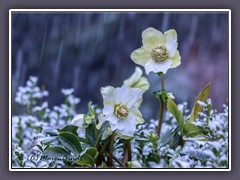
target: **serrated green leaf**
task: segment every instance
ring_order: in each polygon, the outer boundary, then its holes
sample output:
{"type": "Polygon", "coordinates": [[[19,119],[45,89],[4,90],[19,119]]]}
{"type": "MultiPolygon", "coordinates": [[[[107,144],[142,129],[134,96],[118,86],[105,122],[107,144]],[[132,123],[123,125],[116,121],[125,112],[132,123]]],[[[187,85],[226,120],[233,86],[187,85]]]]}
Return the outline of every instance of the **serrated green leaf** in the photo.
{"type": "Polygon", "coordinates": [[[188,122],[184,124],[183,127],[183,135],[185,136],[194,137],[198,136],[202,136],[204,135],[204,131],[203,131],[202,127],[194,125],[194,124],[188,122]]]}
{"type": "Polygon", "coordinates": [[[54,146],[56,147],[49,147],[46,149],[45,150],[43,153],[44,156],[47,156],[51,158],[64,157],[64,156],[69,154],[69,152],[65,149],[64,148],[59,146],[54,146]]]}
{"type": "Polygon", "coordinates": [[[192,122],[197,118],[198,114],[198,113],[202,111],[202,107],[198,104],[198,101],[202,101],[202,102],[206,103],[206,101],[209,95],[211,87],[211,83],[208,83],[201,91],[195,99],[194,105],[192,111],[191,110],[190,120],[189,118],[188,122],[192,122]]]}
{"type": "Polygon", "coordinates": [[[98,156],[98,152],[96,148],[94,147],[87,149],[81,153],[80,159],[77,163],[76,161],[76,164],[84,166],[92,166],[95,162],[95,160],[98,156]]]}
{"type": "Polygon", "coordinates": [[[63,132],[59,134],[59,139],[62,145],[68,149],[69,150],[76,155],[78,155],[82,150],[80,143],[77,136],[70,132],[63,132]]]}
{"type": "Polygon", "coordinates": [[[170,113],[175,117],[179,125],[182,127],[184,123],[184,118],[182,114],[178,109],[177,106],[172,99],[168,99],[167,102],[167,108],[170,113]]]}
{"type": "Polygon", "coordinates": [[[78,136],[78,135],[77,131],[78,127],[74,125],[66,125],[68,126],[63,127],[65,128],[59,129],[58,130],[59,133],[66,132],[70,132],[77,136],[78,136]]]}

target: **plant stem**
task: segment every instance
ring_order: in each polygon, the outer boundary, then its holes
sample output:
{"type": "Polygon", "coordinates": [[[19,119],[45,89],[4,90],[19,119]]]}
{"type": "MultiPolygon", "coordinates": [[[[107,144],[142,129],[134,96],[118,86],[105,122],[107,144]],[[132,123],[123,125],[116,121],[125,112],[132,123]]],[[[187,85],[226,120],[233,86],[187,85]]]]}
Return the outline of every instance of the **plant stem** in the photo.
{"type": "MultiPolygon", "coordinates": [[[[163,116],[164,108],[164,104],[163,100],[161,100],[160,105],[159,122],[158,120],[157,133],[157,134],[160,139],[161,125],[162,127],[163,116]]],[[[161,74],[161,91],[163,94],[164,90],[164,74],[161,74]]]]}
{"type": "Polygon", "coordinates": [[[110,141],[110,138],[106,139],[106,140],[101,148],[100,146],[99,148],[99,144],[98,142],[98,147],[97,148],[99,152],[99,155],[96,161],[96,165],[98,166],[102,164],[103,159],[103,155],[110,141]]]}
{"type": "Polygon", "coordinates": [[[125,168],[126,166],[119,160],[114,156],[113,157],[113,158],[120,166],[125,168]]]}
{"type": "Polygon", "coordinates": [[[132,156],[131,145],[130,139],[129,139],[125,141],[124,152],[122,163],[125,165],[127,162],[132,160],[132,156]]]}
{"type": "Polygon", "coordinates": [[[113,148],[114,145],[115,131],[112,133],[111,140],[109,146],[109,152],[108,165],[112,167],[114,166],[113,161],[113,152],[114,146],[113,148]]]}

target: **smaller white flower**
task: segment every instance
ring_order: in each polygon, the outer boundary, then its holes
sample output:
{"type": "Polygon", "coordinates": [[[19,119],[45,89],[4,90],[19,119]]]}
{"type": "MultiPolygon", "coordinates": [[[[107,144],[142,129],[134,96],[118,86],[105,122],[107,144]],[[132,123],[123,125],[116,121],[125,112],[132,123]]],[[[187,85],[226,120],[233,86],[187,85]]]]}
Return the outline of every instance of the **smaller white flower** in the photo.
{"type": "Polygon", "coordinates": [[[109,121],[110,126],[112,131],[116,130],[119,134],[127,136],[133,136],[134,133],[136,129],[136,125],[145,122],[142,118],[141,112],[138,110],[139,100],[141,100],[143,91],[141,89],[137,88],[130,88],[125,85],[122,86],[122,87],[114,89],[114,88],[110,86],[103,88],[101,88],[101,94],[102,92],[104,106],[103,111],[104,116],[102,117],[103,121],[109,121]]]}
{"type": "Polygon", "coordinates": [[[84,114],[77,114],[79,115],[75,115],[71,123],[72,124],[78,127],[77,133],[78,132],[80,134],[84,133],[85,132],[85,128],[88,126],[84,125],[84,114]]]}
{"type": "Polygon", "coordinates": [[[128,86],[129,87],[135,88],[139,88],[144,92],[148,90],[149,88],[149,83],[146,77],[142,77],[143,72],[142,71],[138,66],[137,68],[136,66],[135,71],[129,78],[124,81],[124,84],[128,86]]]}

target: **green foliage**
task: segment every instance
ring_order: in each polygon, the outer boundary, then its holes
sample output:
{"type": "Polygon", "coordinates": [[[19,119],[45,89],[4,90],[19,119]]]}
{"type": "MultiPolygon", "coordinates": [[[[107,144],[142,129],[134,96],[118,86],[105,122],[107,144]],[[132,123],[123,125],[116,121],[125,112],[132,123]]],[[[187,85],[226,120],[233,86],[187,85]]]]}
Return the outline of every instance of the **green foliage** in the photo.
{"type": "Polygon", "coordinates": [[[94,146],[96,145],[97,139],[97,132],[98,130],[96,129],[96,125],[95,121],[91,121],[93,122],[85,129],[85,138],[89,144],[89,145],[94,146]]]}
{"type": "Polygon", "coordinates": [[[56,158],[63,157],[69,154],[69,152],[65,149],[63,147],[57,146],[52,146],[54,147],[50,147],[46,149],[43,153],[44,156],[47,156],[51,158],[56,158]]]}
{"type": "Polygon", "coordinates": [[[170,144],[171,147],[171,143],[174,141],[174,137],[180,132],[181,128],[180,126],[175,127],[177,128],[172,128],[165,132],[160,138],[160,146],[162,147],[168,145],[166,144],[170,144]]]}
{"type": "Polygon", "coordinates": [[[167,104],[167,108],[170,113],[172,113],[172,114],[176,119],[179,125],[182,127],[184,123],[184,118],[182,114],[178,109],[176,105],[173,101],[174,100],[168,99],[167,102],[168,102],[167,104]]]}
{"type": "Polygon", "coordinates": [[[82,166],[93,166],[93,163],[94,165],[96,159],[98,156],[98,152],[96,148],[94,147],[87,149],[86,150],[82,152],[80,156],[81,156],[80,160],[77,162],[75,163],[82,166]]]}
{"type": "Polygon", "coordinates": [[[198,114],[198,113],[202,111],[202,107],[198,104],[198,100],[199,101],[206,103],[206,101],[209,95],[211,87],[211,83],[208,83],[201,91],[197,96],[195,99],[194,105],[190,116],[190,119],[187,121],[192,122],[197,118],[198,114]]]}
{"type": "Polygon", "coordinates": [[[158,99],[160,101],[166,103],[168,99],[168,96],[165,90],[163,91],[157,91],[153,92],[154,97],[158,99]]]}
{"type": "Polygon", "coordinates": [[[74,125],[66,125],[68,126],[63,127],[65,128],[59,129],[58,130],[59,133],[66,132],[70,132],[75,135],[78,136],[78,135],[77,131],[78,127],[74,125]]]}
{"type": "Polygon", "coordinates": [[[187,122],[183,125],[183,135],[185,136],[194,137],[199,136],[203,136],[205,135],[204,132],[203,128],[199,126],[197,126],[191,123],[187,122]]]}
{"type": "Polygon", "coordinates": [[[63,146],[69,150],[74,154],[77,156],[82,150],[80,143],[77,136],[70,132],[63,132],[59,134],[59,140],[63,146]]]}

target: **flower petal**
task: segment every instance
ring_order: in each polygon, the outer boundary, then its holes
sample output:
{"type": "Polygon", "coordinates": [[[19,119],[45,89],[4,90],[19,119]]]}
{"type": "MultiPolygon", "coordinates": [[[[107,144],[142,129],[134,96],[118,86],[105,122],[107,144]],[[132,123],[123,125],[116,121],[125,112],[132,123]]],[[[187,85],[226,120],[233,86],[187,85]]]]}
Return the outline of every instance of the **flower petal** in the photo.
{"type": "Polygon", "coordinates": [[[140,124],[144,123],[144,119],[142,118],[142,114],[141,113],[137,107],[135,107],[131,109],[129,114],[129,118],[134,119],[136,124],[140,124]]]}
{"type": "Polygon", "coordinates": [[[79,127],[82,127],[82,125],[84,122],[84,114],[77,114],[79,115],[75,115],[71,123],[71,124],[75,125],[79,127]]]}
{"type": "Polygon", "coordinates": [[[104,106],[107,105],[113,105],[113,97],[114,87],[110,86],[106,86],[108,87],[102,87],[101,89],[101,93],[103,98],[103,102],[104,106]]]}
{"type": "Polygon", "coordinates": [[[137,82],[138,82],[142,75],[142,70],[138,67],[136,67],[134,72],[129,78],[124,81],[124,85],[125,84],[129,87],[130,87],[136,83],[137,82]]]}
{"type": "Polygon", "coordinates": [[[168,60],[161,62],[155,62],[152,60],[148,62],[145,66],[145,70],[148,75],[151,71],[155,73],[161,72],[165,74],[170,67],[171,67],[172,61],[168,59],[168,60]]]}
{"type": "Polygon", "coordinates": [[[131,55],[130,56],[134,63],[138,64],[139,65],[144,66],[151,58],[150,53],[143,48],[139,48],[135,50],[131,53],[131,55]]]}
{"type": "Polygon", "coordinates": [[[148,78],[142,77],[142,71],[138,66],[137,68],[136,66],[135,71],[130,78],[129,78],[124,81],[124,84],[128,86],[129,87],[142,89],[141,90],[144,92],[149,89],[149,83],[147,79],[148,78]]]}
{"type": "Polygon", "coordinates": [[[117,124],[119,120],[119,118],[114,114],[110,114],[112,115],[105,116],[104,115],[103,120],[109,121],[109,123],[113,124],[117,124]]]}
{"type": "Polygon", "coordinates": [[[141,98],[142,98],[143,91],[141,89],[137,88],[133,88],[127,87],[124,83],[123,86],[119,88],[116,88],[114,92],[114,96],[115,104],[117,104],[121,103],[125,105],[129,108],[130,108],[141,98]]]}
{"type": "Polygon", "coordinates": [[[166,39],[166,46],[168,50],[169,56],[169,58],[173,57],[177,49],[177,47],[178,43],[171,37],[169,35],[166,39]]]}
{"type": "Polygon", "coordinates": [[[170,58],[170,59],[172,62],[171,68],[174,68],[180,65],[181,63],[181,57],[178,50],[175,52],[175,53],[174,57],[170,58]]]}
{"type": "Polygon", "coordinates": [[[159,31],[153,28],[148,28],[142,32],[142,41],[144,49],[148,50],[148,51],[152,50],[155,46],[161,44],[165,44],[165,38],[163,34],[159,31]]]}
{"type": "Polygon", "coordinates": [[[114,110],[114,105],[106,105],[106,103],[103,109],[103,114],[107,116],[113,114],[114,110]]]}
{"type": "Polygon", "coordinates": [[[177,34],[175,30],[173,29],[171,29],[165,32],[164,33],[164,34],[167,38],[170,37],[174,39],[176,42],[177,40],[177,34]]]}
{"type": "Polygon", "coordinates": [[[121,130],[117,129],[119,130],[117,130],[120,134],[128,136],[133,136],[136,129],[136,124],[133,119],[127,118],[129,119],[124,119],[123,122],[124,125],[125,123],[125,128],[121,130]]]}

